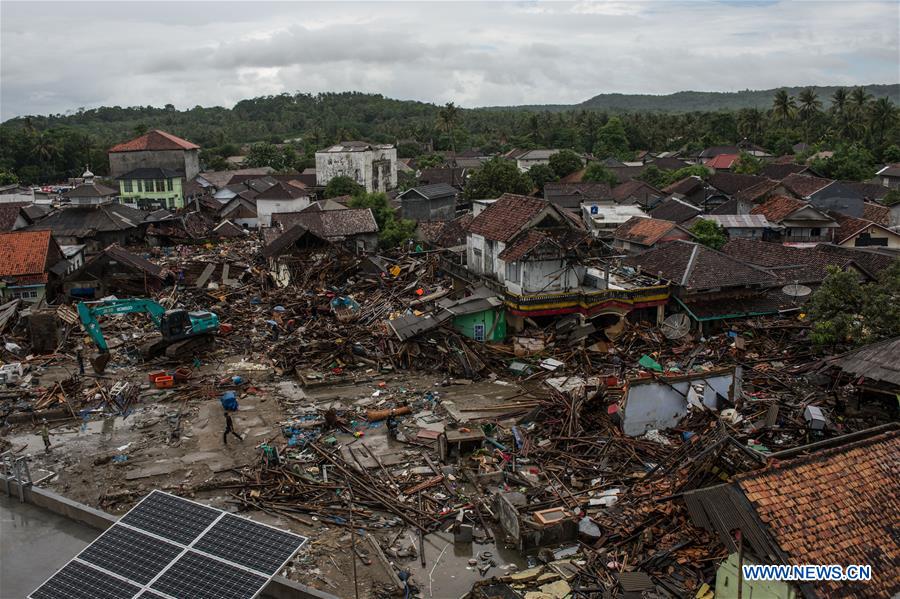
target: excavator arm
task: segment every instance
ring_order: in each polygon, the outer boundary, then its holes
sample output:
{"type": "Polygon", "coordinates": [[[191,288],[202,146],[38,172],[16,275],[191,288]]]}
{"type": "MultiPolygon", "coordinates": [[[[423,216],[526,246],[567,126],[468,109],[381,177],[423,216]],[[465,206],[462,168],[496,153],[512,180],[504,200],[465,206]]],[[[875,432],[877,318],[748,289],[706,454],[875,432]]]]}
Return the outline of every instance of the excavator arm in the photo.
{"type": "MultiPolygon", "coordinates": [[[[105,361],[108,362],[108,355],[109,348],[106,340],[102,332],[98,317],[109,315],[135,313],[145,313],[149,315],[156,327],[160,327],[162,317],[166,309],[156,302],[146,299],[117,299],[94,302],[82,302],[77,305],[77,309],[82,325],[87,333],[97,346],[101,354],[107,354],[105,361]]],[[[96,369],[102,358],[98,357],[93,362],[96,369]]],[[[103,370],[102,366],[99,370],[103,370]]]]}

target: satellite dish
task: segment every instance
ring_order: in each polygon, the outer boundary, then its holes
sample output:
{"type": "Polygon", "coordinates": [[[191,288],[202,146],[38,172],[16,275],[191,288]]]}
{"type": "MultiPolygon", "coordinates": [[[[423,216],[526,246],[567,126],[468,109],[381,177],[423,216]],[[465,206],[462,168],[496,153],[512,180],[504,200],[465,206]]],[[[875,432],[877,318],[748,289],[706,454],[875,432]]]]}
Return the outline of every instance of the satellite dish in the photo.
{"type": "Polygon", "coordinates": [[[678,313],[670,316],[665,319],[661,327],[661,330],[665,337],[671,340],[682,338],[689,332],[691,324],[688,316],[683,313],[678,313]]]}
{"type": "Polygon", "coordinates": [[[804,285],[796,284],[790,284],[782,287],[782,292],[786,295],[793,297],[803,297],[809,295],[812,291],[810,287],[804,285]]]}

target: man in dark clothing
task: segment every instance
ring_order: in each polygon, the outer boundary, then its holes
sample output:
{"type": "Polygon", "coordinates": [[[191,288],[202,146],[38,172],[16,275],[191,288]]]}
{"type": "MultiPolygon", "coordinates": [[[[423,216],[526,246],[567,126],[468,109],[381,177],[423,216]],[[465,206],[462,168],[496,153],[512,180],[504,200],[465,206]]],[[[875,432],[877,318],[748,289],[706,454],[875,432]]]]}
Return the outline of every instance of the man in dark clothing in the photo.
{"type": "Polygon", "coordinates": [[[82,349],[79,347],[76,351],[76,355],[77,365],[79,370],[79,374],[83,376],[85,373],[84,361],[83,356],[82,349]]]}
{"type": "Polygon", "coordinates": [[[241,441],[244,439],[234,431],[232,418],[229,412],[225,410],[225,415],[226,425],[225,430],[223,434],[223,441],[226,446],[227,444],[227,435],[230,433],[241,441]]]}

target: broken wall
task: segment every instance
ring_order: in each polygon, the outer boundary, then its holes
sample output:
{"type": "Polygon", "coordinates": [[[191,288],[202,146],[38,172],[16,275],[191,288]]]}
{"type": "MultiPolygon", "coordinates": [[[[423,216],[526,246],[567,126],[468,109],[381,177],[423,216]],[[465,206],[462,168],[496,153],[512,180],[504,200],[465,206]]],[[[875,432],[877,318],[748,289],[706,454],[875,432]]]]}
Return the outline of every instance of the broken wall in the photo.
{"type": "Polygon", "coordinates": [[[629,381],[627,393],[622,409],[623,431],[628,436],[639,436],[652,429],[665,429],[673,427],[686,415],[691,402],[713,410],[719,410],[722,398],[732,401],[736,394],[740,392],[740,368],[724,371],[679,377],[667,377],[636,379],[629,381]]]}

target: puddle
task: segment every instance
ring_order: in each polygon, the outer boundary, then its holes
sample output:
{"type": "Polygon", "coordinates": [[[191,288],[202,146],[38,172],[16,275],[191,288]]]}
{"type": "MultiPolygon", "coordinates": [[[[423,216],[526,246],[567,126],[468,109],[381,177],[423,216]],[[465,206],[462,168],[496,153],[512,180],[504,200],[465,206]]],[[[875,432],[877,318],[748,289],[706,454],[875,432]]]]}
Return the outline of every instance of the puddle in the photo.
{"type": "MultiPolygon", "coordinates": [[[[400,567],[410,571],[422,597],[438,597],[442,598],[459,597],[470,591],[473,584],[477,581],[514,572],[515,570],[503,568],[509,564],[515,564],[520,571],[527,567],[527,560],[517,550],[504,547],[502,543],[493,542],[481,544],[475,542],[454,544],[452,533],[440,532],[430,534],[425,537],[425,550],[426,564],[423,568],[418,557],[413,561],[397,562],[400,567]],[[492,567],[482,576],[476,567],[469,566],[469,560],[486,551],[490,552],[496,567],[492,567]]],[[[402,538],[405,544],[414,544],[418,549],[418,539],[415,533],[408,530],[402,538]]],[[[496,540],[498,531],[492,531],[496,540]]]]}

